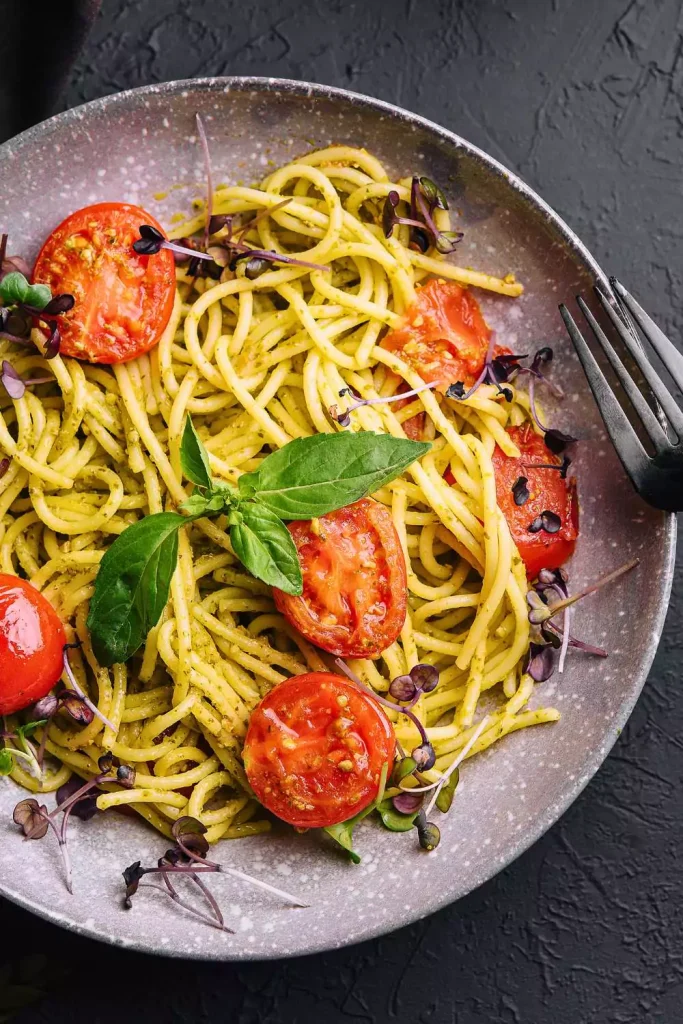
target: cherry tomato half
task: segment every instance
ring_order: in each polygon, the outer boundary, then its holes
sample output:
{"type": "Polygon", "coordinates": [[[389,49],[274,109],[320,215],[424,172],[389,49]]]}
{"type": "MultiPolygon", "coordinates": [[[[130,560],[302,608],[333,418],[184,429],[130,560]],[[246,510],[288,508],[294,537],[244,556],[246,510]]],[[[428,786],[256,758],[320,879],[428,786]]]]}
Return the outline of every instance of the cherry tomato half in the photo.
{"type": "Polygon", "coordinates": [[[573,552],[578,534],[578,504],[574,480],[563,479],[555,469],[530,469],[530,464],[538,463],[560,465],[560,460],[548,450],[542,437],[527,425],[511,428],[507,431],[521,452],[520,458],[510,458],[496,446],[493,456],[498,504],[505,516],[530,580],[535,579],[542,568],[555,569],[564,564],[573,552]],[[532,534],[528,529],[531,522],[544,511],[551,511],[560,517],[562,526],[557,533],[551,534],[542,530],[532,534]],[[512,488],[520,476],[526,477],[530,498],[521,507],[515,504],[512,488]]]}
{"type": "Polygon", "coordinates": [[[38,590],[26,581],[12,575],[0,574],[0,715],[10,714],[25,708],[45,696],[60,679],[63,669],[63,648],[67,640],[62,623],[54,609],[38,590]]]}
{"type": "Polygon", "coordinates": [[[142,224],[149,224],[162,230],[153,217],[143,209],[129,204],[109,202],[89,206],[70,215],[49,236],[38,255],[33,276],[35,282],[49,285],[53,294],[68,293],[75,297],[75,306],[60,318],[61,354],[95,363],[116,363],[130,360],[150,350],[158,341],[171,315],[175,293],[174,257],[169,250],[163,249],[156,255],[144,256],[136,254],[132,247],[142,224]]]}
{"type": "Polygon", "coordinates": [[[380,346],[396,353],[417,371],[426,382],[440,382],[438,390],[445,391],[450,384],[460,380],[467,386],[473,383],[483,366],[491,333],[471,292],[455,282],[434,279],[418,289],[416,302],[406,312],[403,324],[385,336],[380,346]]]}
{"type": "Polygon", "coordinates": [[[291,678],[274,687],[252,713],[243,752],[246,773],[257,798],[273,814],[298,828],[325,827],[345,820],[368,806],[377,795],[383,766],[393,762],[395,743],[393,728],[381,708],[372,697],[347,680],[331,673],[314,672],[291,678]]]}
{"type": "Polygon", "coordinates": [[[298,597],[273,589],[276,607],[305,638],[325,650],[341,657],[376,658],[397,639],[405,622],[407,599],[406,567],[401,545],[390,515],[384,506],[367,497],[353,504],[312,521],[298,521],[287,524],[297,547],[303,575],[303,594],[298,597]]]}

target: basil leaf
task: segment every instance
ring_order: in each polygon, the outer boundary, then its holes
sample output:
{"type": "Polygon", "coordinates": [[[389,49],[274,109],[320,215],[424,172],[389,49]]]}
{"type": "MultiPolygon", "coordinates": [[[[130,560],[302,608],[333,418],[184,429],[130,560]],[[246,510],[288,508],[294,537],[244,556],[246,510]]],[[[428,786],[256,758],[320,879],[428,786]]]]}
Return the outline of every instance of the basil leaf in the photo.
{"type": "Polygon", "coordinates": [[[213,486],[208,454],[193,425],[190,414],[186,419],[181,444],[180,454],[182,471],[187,478],[198,486],[209,489],[213,486]]]}
{"type": "Polygon", "coordinates": [[[14,760],[11,751],[6,748],[0,748],[0,776],[6,776],[10,774],[14,767],[14,760]]]}
{"type": "Polygon", "coordinates": [[[456,789],[459,782],[459,770],[457,767],[450,775],[445,785],[439,791],[436,801],[436,807],[443,813],[447,813],[451,807],[456,789]]]}
{"type": "Polygon", "coordinates": [[[410,831],[414,826],[415,820],[419,812],[420,808],[409,814],[399,812],[394,807],[391,799],[386,799],[379,804],[377,809],[383,824],[389,831],[400,832],[410,831]]]}
{"type": "Polygon", "coordinates": [[[223,511],[229,503],[224,495],[220,493],[216,493],[204,494],[196,492],[191,495],[179,508],[189,518],[195,519],[212,514],[217,514],[223,511]]]}
{"type": "Polygon", "coordinates": [[[10,305],[25,302],[29,287],[28,281],[24,275],[17,271],[12,271],[4,277],[0,285],[0,296],[6,305],[10,305]]]}
{"type": "Polygon", "coordinates": [[[42,311],[46,305],[50,302],[52,297],[50,288],[46,285],[42,284],[28,285],[24,300],[25,304],[42,311]]]}
{"type": "Polygon", "coordinates": [[[431,444],[368,432],[342,432],[335,434],[320,434],[296,439],[265,458],[257,470],[239,477],[239,488],[241,496],[256,498],[283,519],[310,519],[352,503],[376,490],[397,476],[408,466],[429,451],[431,444]]]}
{"type": "Polygon", "coordinates": [[[178,531],[188,520],[177,513],[165,512],[148,516],[126,529],[114,542],[104,555],[97,575],[87,623],[95,656],[101,665],[108,666],[127,661],[143,643],[148,633],[158,622],[168,599],[171,579],[177,563],[178,531]]]}
{"type": "Polygon", "coordinates": [[[298,595],[303,591],[303,580],[297,550],[291,535],[277,515],[264,506],[257,503],[245,503],[232,513],[230,540],[235,553],[245,566],[256,578],[289,594],[298,595]]]}
{"type": "Polygon", "coordinates": [[[322,829],[348,853],[353,863],[357,864],[361,862],[361,858],[353,848],[353,828],[374,810],[380,807],[383,801],[389,765],[385,763],[382,770],[378,792],[376,797],[370,805],[351,818],[343,822],[322,829]]]}

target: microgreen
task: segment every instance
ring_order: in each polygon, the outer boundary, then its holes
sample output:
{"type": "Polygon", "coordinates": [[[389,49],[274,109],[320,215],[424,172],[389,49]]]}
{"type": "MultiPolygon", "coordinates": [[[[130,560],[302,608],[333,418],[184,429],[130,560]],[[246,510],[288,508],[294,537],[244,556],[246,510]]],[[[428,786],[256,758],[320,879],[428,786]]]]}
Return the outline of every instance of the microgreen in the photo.
{"type": "Polygon", "coordinates": [[[331,512],[354,502],[386,484],[429,450],[430,444],[370,432],[322,434],[298,438],[264,458],[256,471],[240,476],[238,489],[212,479],[208,454],[188,416],[181,441],[181,462],[186,477],[195,483],[195,490],[178,512],[165,512],[145,517],[125,530],[111,545],[100,564],[87,622],[94,650],[100,664],[108,666],[128,660],[142,644],[149,630],[156,625],[168,600],[171,578],[177,562],[178,531],[194,519],[226,513],[234,553],[255,577],[290,594],[301,594],[303,582],[296,546],[283,520],[308,519],[331,512]]]}
{"type": "Polygon", "coordinates": [[[157,862],[155,866],[143,867],[140,861],[136,861],[124,869],[123,876],[126,888],[123,904],[126,909],[131,909],[133,898],[141,888],[150,888],[161,892],[199,921],[224,932],[232,932],[225,924],[223,915],[217,902],[209,890],[204,880],[205,874],[226,873],[277,896],[293,906],[306,907],[306,903],[288,893],[265,882],[237,870],[207,859],[209,844],[206,838],[207,827],[195,817],[183,816],[172,825],[173,844],[157,862]],[[204,912],[181,896],[174,883],[183,879],[193,883],[201,892],[209,908],[209,913],[204,912]],[[160,876],[162,885],[142,881],[145,876],[160,876]]]}
{"type": "MultiPolygon", "coordinates": [[[[33,284],[29,283],[30,269],[24,260],[19,256],[6,257],[7,234],[3,234],[0,239],[0,338],[20,344],[31,346],[30,332],[32,319],[52,321],[43,354],[49,360],[58,354],[61,338],[57,318],[74,307],[74,296],[67,294],[52,296],[50,288],[43,284],[33,284]]],[[[23,397],[25,386],[31,384],[49,382],[52,378],[22,382],[19,377],[3,367],[2,382],[11,398],[23,397]]]]}
{"type": "Polygon", "coordinates": [[[528,478],[524,476],[520,476],[516,480],[511,489],[513,495],[514,501],[517,506],[522,506],[529,500],[530,494],[527,486],[528,482],[528,478]]]}
{"type": "Polygon", "coordinates": [[[40,384],[53,383],[55,378],[52,376],[46,376],[24,380],[7,360],[3,360],[0,372],[0,380],[8,396],[16,400],[22,398],[25,393],[27,387],[35,386],[40,384]]]}
{"type": "Polygon", "coordinates": [[[554,651],[560,649],[558,670],[562,671],[569,646],[600,657],[608,657],[604,649],[583,642],[571,635],[571,615],[574,604],[619,578],[637,566],[640,560],[636,558],[616,569],[574,595],[569,595],[567,587],[567,574],[563,569],[553,570],[542,569],[537,581],[527,594],[528,613],[531,643],[525,669],[537,683],[547,680],[553,673],[555,665],[554,651]],[[564,617],[561,628],[554,620],[561,612],[564,617]]]}
{"type": "Polygon", "coordinates": [[[502,386],[520,369],[519,361],[527,356],[506,353],[494,356],[496,340],[495,332],[492,330],[487,351],[482,369],[477,378],[469,389],[465,389],[464,383],[459,381],[451,385],[446,392],[446,397],[458,400],[465,400],[471,397],[482,384],[490,384],[496,387],[498,393],[503,395],[507,402],[511,402],[513,395],[510,389],[502,386]]]}
{"type": "Polygon", "coordinates": [[[46,724],[46,719],[30,721],[22,725],[17,726],[13,731],[0,731],[0,739],[4,741],[5,745],[0,748],[0,775],[9,775],[14,768],[17,761],[23,762],[33,776],[39,780],[42,778],[42,759],[40,751],[35,748],[29,737],[34,731],[46,724]],[[6,743],[10,739],[16,746],[8,747],[6,743]]]}
{"type": "Polygon", "coordinates": [[[560,516],[550,510],[545,510],[529,524],[527,528],[529,533],[537,533],[542,530],[549,534],[555,534],[561,529],[562,523],[560,516]]]}
{"type": "Polygon", "coordinates": [[[426,253],[431,244],[440,253],[444,255],[452,253],[464,234],[459,231],[441,231],[436,225],[433,219],[433,214],[436,209],[448,210],[448,205],[444,193],[432,180],[426,177],[413,177],[411,185],[410,216],[406,217],[398,214],[400,199],[398,192],[391,190],[386,197],[382,212],[382,228],[386,238],[390,237],[395,226],[404,225],[410,228],[410,247],[426,253]]]}
{"type": "Polygon", "coordinates": [[[436,388],[440,382],[435,381],[404,392],[389,396],[369,399],[363,399],[357,395],[349,388],[342,388],[339,393],[339,397],[350,396],[354,402],[344,410],[340,410],[336,404],[331,406],[328,410],[330,417],[344,427],[348,427],[351,422],[351,413],[360,407],[392,403],[400,400],[404,400],[417,395],[426,390],[436,388]]]}
{"type": "MultiPolygon", "coordinates": [[[[562,459],[561,463],[523,463],[525,469],[544,469],[558,472],[562,480],[566,479],[568,470],[571,465],[572,461],[565,453],[562,459]]],[[[563,435],[566,439],[569,435],[563,435]]]]}
{"type": "Polygon", "coordinates": [[[50,828],[57,839],[63,863],[66,887],[69,893],[73,893],[72,870],[68,842],[68,824],[72,813],[86,822],[96,813],[96,788],[107,781],[131,790],[135,783],[135,770],[127,765],[115,767],[113,755],[107,752],[98,759],[98,775],[84,783],[74,777],[57,791],[55,808],[49,813],[45,805],[39,805],[35,799],[22,800],[14,808],[13,821],[21,827],[25,839],[42,839],[50,828]],[[61,823],[56,824],[61,813],[61,823]]]}
{"type": "Polygon", "coordinates": [[[69,680],[72,690],[65,690],[58,698],[65,710],[76,720],[88,725],[92,720],[93,716],[97,717],[116,734],[117,730],[113,723],[103,714],[82,689],[70,665],[68,653],[69,649],[79,647],[80,643],[75,644],[66,644],[63,649],[64,672],[69,680]]]}

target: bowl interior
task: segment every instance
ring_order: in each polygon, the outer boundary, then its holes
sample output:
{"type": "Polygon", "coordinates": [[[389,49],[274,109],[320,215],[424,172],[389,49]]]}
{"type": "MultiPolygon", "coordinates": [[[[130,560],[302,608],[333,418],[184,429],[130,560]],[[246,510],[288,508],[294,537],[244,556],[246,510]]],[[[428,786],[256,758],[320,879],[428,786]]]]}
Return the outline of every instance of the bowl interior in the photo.
{"type": "Polygon", "coordinates": [[[207,958],[255,958],[293,955],[343,945],[401,926],[469,892],[521,852],[555,821],[602,762],[634,704],[654,655],[668,598],[674,540],[671,519],[646,507],[634,494],[603,432],[602,423],[577,362],[562,331],[556,304],[589,287],[601,271],[565,225],[513,176],[476,149],[434,125],[381,103],[339,91],[294,83],[237,79],[174,83],[113,96],[56,117],[0,148],[0,207],[11,250],[32,257],[48,232],[69,212],[94,201],[119,199],[141,204],[166,223],[203,191],[203,171],[194,118],[200,111],[209,136],[216,179],[249,184],[300,153],[336,142],[366,146],[398,177],[417,172],[439,181],[457,212],[466,235],[455,258],[461,263],[501,275],[513,270],[527,290],[519,301],[479,294],[487,317],[502,341],[516,352],[530,352],[543,343],[552,343],[566,399],[553,413],[554,422],[580,436],[576,461],[581,507],[581,538],[569,572],[575,588],[632,557],[647,554],[647,562],[610,591],[577,607],[575,634],[610,648],[607,661],[572,654],[565,673],[538,687],[535,702],[559,707],[562,721],[515,734],[464,768],[457,798],[442,826],[442,844],[427,860],[410,834],[399,836],[366,826],[357,835],[362,864],[351,866],[313,836],[278,834],[222,844],[218,858],[307,899],[311,908],[294,910],[224,874],[213,888],[236,934],[230,936],[193,922],[155,892],[143,895],[129,913],[121,908],[121,870],[134,860],[150,861],[164,852],[164,841],[140,823],[116,815],[73,826],[74,896],[64,891],[55,843],[22,843],[10,818],[20,791],[0,779],[0,892],[41,914],[94,937],[150,951],[207,958]]]}

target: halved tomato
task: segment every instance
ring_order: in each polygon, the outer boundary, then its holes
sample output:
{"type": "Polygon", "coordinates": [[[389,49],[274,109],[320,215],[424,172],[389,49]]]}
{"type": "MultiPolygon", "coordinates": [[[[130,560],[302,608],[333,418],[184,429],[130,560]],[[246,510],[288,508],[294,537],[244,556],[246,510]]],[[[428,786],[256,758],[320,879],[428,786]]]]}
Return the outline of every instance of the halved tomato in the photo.
{"type": "Polygon", "coordinates": [[[437,390],[445,392],[450,384],[460,380],[467,386],[473,383],[483,366],[490,339],[491,333],[483,317],[478,303],[470,291],[455,282],[433,279],[417,291],[416,301],[405,313],[403,324],[386,335],[380,346],[394,352],[414,368],[427,383],[438,382],[437,390]]]}
{"type": "Polygon", "coordinates": [[[61,620],[47,599],[27,581],[9,574],[0,574],[0,715],[8,715],[25,708],[43,698],[60,679],[63,669],[63,649],[67,640],[61,620]]]}
{"type": "Polygon", "coordinates": [[[508,432],[521,453],[519,458],[508,457],[498,446],[494,449],[493,462],[496,480],[497,502],[504,514],[530,580],[535,579],[542,568],[555,569],[563,565],[573,553],[578,533],[578,504],[574,479],[563,479],[557,469],[533,468],[535,464],[560,466],[562,461],[548,450],[541,435],[537,434],[529,423],[521,427],[508,428],[508,432]],[[530,532],[529,525],[546,510],[560,517],[561,526],[556,533],[549,533],[542,529],[537,532],[530,532]],[[512,488],[520,477],[526,477],[529,498],[523,505],[516,505],[512,488]]]}
{"type": "Polygon", "coordinates": [[[243,752],[246,773],[257,798],[273,814],[299,828],[324,827],[343,821],[367,807],[377,795],[383,766],[393,764],[395,741],[393,728],[378,703],[354,684],[333,673],[309,673],[288,679],[273,688],[252,713],[243,752]]]}
{"type": "Polygon", "coordinates": [[[287,524],[298,550],[303,576],[303,594],[295,597],[274,588],[273,593],[277,608],[303,636],[326,651],[342,657],[376,658],[395,641],[404,625],[407,605],[406,565],[401,545],[390,515],[384,506],[368,498],[311,521],[298,521],[287,524]]]}
{"type": "Polygon", "coordinates": [[[173,254],[166,248],[151,256],[139,255],[132,249],[141,225],[148,224],[162,230],[154,218],[142,208],[124,203],[109,202],[96,204],[77,211],[65,219],[49,236],[38,255],[33,274],[34,282],[48,284],[53,294],[68,293],[74,295],[75,303],[72,309],[60,317],[61,354],[96,363],[110,364],[130,360],[150,350],[158,341],[172,313],[175,293],[175,268],[173,254]]]}

